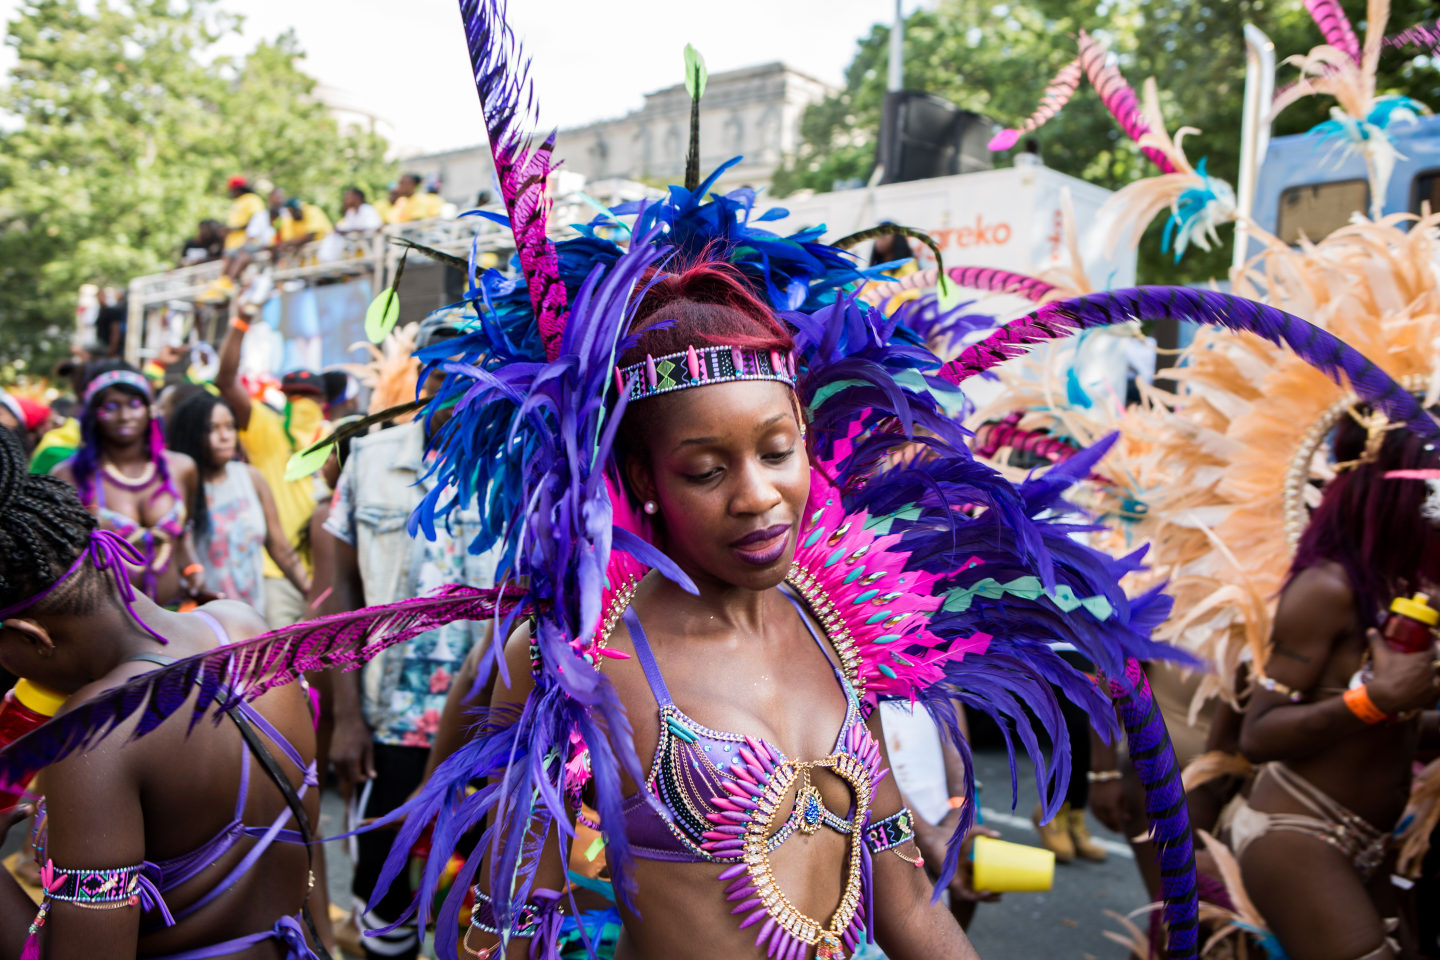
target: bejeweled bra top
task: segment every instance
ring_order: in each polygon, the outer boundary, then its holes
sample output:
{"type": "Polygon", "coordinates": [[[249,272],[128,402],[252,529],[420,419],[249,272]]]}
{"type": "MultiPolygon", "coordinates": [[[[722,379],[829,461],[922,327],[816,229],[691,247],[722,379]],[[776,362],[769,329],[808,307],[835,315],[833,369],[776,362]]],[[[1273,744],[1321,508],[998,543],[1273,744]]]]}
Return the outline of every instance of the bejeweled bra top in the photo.
{"type": "Polygon", "coordinates": [[[755,799],[776,766],[786,767],[799,784],[793,808],[780,826],[767,834],[765,849],[771,852],[798,830],[808,835],[825,826],[847,835],[854,831],[855,804],[844,818],[825,807],[818,791],[809,782],[810,768],[831,767],[848,759],[847,767],[859,767],[873,742],[861,716],[859,701],[850,682],[832,660],[797,599],[785,593],[830,664],[846,696],[847,708],[831,756],[817,761],[790,762],[779,749],[765,741],[705,727],[688,717],[672,700],[637,616],[628,606],[623,615],[637,655],[660,710],[660,736],[644,787],[670,813],[668,822],[640,791],[624,801],[625,832],[636,857],[681,862],[734,862],[742,857],[741,841],[721,822],[723,810],[755,809],[755,799]]]}

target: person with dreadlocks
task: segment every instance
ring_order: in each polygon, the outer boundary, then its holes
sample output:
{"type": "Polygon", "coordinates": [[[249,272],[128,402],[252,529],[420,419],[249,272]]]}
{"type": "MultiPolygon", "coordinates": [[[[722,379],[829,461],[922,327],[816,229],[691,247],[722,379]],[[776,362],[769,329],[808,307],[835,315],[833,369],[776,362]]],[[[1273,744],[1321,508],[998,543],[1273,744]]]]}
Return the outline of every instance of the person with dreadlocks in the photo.
{"type": "Polygon", "coordinates": [[[205,584],[205,569],[196,556],[188,515],[200,487],[195,461],[185,454],[165,450],[160,419],[153,413],[151,387],[144,377],[123,361],[104,361],[91,365],[82,397],[81,430],[83,443],[75,455],[55,467],[52,474],[77,488],[81,502],[96,515],[102,528],[116,532],[138,549],[145,563],[128,574],[146,596],[165,606],[199,595],[205,584]]]}
{"type": "MultiPolygon", "coordinates": [[[[126,733],[151,735],[130,745],[122,735],[85,754],[45,766],[47,753],[26,759],[41,770],[36,848],[44,894],[39,912],[10,874],[0,875],[0,954],[32,960],[75,960],[102,955],[108,958],[282,957],[314,959],[300,918],[307,896],[308,825],[318,815],[313,732],[305,696],[297,686],[269,692],[232,714],[234,722],[192,722],[232,695],[219,675],[178,677],[165,695],[193,716],[120,723],[126,733]]],[[[53,477],[28,474],[22,448],[7,430],[0,435],[0,582],[0,666],[67,698],[60,715],[85,716],[91,698],[172,662],[263,633],[263,620],[235,601],[214,601],[188,614],[169,612],[133,589],[126,571],[144,560],[132,543],[99,526],[68,485],[53,477]]]]}
{"type": "Polygon", "coordinates": [[[1392,832],[1406,804],[1417,748],[1440,746],[1440,717],[1433,710],[1440,698],[1435,648],[1410,654],[1393,651],[1376,629],[1392,599],[1440,587],[1440,484],[1394,473],[1435,471],[1440,461],[1426,439],[1392,427],[1382,414],[1354,408],[1336,429],[1334,445],[1338,476],[1330,482],[1302,534],[1272,627],[1273,652],[1248,702],[1239,747],[1252,763],[1263,764],[1247,801],[1235,812],[1229,829],[1248,892],[1287,954],[1295,960],[1388,960],[1401,954],[1387,936],[1386,918],[1395,910],[1386,868],[1392,832]]]}

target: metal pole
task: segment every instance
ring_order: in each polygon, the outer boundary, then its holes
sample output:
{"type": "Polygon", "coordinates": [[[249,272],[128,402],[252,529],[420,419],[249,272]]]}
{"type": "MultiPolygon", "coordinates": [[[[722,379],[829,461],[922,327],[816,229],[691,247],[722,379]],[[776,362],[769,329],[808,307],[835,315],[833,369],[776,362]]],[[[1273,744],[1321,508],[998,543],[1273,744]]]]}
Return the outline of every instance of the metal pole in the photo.
{"type": "Polygon", "coordinates": [[[1269,114],[1274,95],[1275,75],[1275,54],[1273,44],[1265,34],[1252,24],[1246,23],[1243,29],[1246,48],[1246,76],[1242,109],[1240,168],[1237,185],[1237,214],[1231,272],[1233,279],[1243,267],[1248,255],[1248,236],[1247,219],[1253,215],[1259,170],[1267,152],[1271,129],[1269,114]]]}
{"type": "Polygon", "coordinates": [[[904,88],[903,59],[904,23],[902,8],[902,0],[895,0],[895,16],[889,39],[889,54],[887,78],[887,92],[898,92],[904,88]]]}

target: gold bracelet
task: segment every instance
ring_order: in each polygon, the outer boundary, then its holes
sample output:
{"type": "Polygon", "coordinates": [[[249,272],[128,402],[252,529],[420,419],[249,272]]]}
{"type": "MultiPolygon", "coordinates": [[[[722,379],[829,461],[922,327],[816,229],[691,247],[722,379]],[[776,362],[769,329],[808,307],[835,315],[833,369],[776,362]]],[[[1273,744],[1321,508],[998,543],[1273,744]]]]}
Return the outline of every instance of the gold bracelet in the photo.
{"type": "Polygon", "coordinates": [[[915,858],[911,858],[902,853],[900,846],[894,847],[891,851],[902,860],[912,865],[918,869],[923,868],[925,861],[922,853],[920,853],[917,845],[917,854],[915,858]]]}
{"type": "Polygon", "coordinates": [[[1088,783],[1100,783],[1117,781],[1123,778],[1123,773],[1117,769],[1102,771],[1088,771],[1086,775],[1088,783]]]}

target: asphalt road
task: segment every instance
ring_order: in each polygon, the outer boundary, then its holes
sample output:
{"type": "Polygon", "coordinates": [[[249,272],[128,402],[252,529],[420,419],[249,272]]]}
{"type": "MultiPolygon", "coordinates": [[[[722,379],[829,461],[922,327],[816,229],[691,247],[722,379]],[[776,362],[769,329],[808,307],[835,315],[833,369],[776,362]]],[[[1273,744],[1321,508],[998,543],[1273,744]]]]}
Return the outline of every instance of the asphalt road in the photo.
{"type": "MultiPolygon", "coordinates": [[[[969,932],[982,960],[1125,960],[1128,951],[1103,937],[1103,930],[1121,930],[1119,923],[1103,914],[1107,909],[1124,915],[1144,905],[1146,897],[1128,847],[1119,836],[1107,831],[1091,818],[1091,831],[1112,852],[1108,861],[1101,864],[1082,862],[1057,866],[1054,889],[1046,893],[1009,894],[996,904],[981,904],[969,932]]],[[[982,748],[975,753],[976,777],[984,786],[980,802],[987,824],[1000,832],[1003,839],[1024,843],[1037,842],[1029,817],[1037,799],[1032,778],[1027,782],[1029,763],[1022,758],[1019,803],[1010,809],[1008,763],[1002,748],[982,748]]],[[[341,844],[329,844],[330,886],[335,904],[348,908],[351,902],[349,864],[341,844]]],[[[326,791],[320,829],[327,834],[343,831],[343,810],[333,791],[326,791]]]]}

